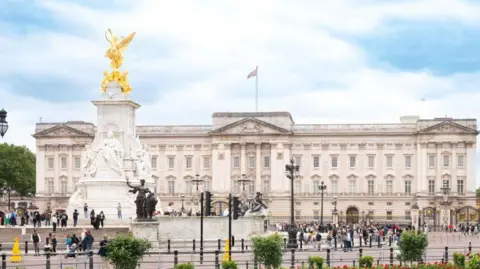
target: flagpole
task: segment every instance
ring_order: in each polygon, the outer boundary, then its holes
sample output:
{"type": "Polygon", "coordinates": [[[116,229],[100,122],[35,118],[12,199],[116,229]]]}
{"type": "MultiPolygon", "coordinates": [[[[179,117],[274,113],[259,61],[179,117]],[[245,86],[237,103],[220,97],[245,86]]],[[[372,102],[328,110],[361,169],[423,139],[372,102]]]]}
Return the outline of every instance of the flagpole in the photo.
{"type": "Polygon", "coordinates": [[[256,77],[255,75],[256,79],[256,104],[255,109],[257,113],[258,111],[258,66],[256,66],[256,77]]]}

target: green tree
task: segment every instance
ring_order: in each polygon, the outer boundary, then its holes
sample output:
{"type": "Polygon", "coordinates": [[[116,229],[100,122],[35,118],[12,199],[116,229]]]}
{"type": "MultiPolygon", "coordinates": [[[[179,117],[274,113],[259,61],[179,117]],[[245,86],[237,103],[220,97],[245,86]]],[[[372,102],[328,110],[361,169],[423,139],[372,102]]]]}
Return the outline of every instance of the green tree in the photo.
{"type": "Polygon", "coordinates": [[[107,259],[114,265],[116,269],[134,269],[138,267],[144,255],[152,246],[151,242],[146,239],[140,239],[136,238],[132,235],[122,236],[124,235],[120,235],[111,240],[107,245],[107,259]]]}
{"type": "Polygon", "coordinates": [[[30,193],[34,195],[36,186],[35,182],[36,176],[36,162],[35,154],[30,151],[26,146],[18,146],[4,143],[0,145],[0,186],[6,183],[7,186],[9,186],[20,194],[24,196],[30,193]]]}
{"type": "Polygon", "coordinates": [[[476,197],[480,198],[480,188],[479,186],[476,190],[476,197]]]}
{"type": "Polygon", "coordinates": [[[281,267],[283,254],[282,250],[283,246],[283,240],[281,236],[277,233],[265,237],[263,236],[253,237],[252,239],[253,247],[253,251],[257,261],[264,265],[266,269],[279,268],[281,267]]]}
{"type": "Polygon", "coordinates": [[[413,265],[413,262],[419,261],[425,253],[428,246],[428,239],[427,235],[423,233],[417,234],[413,232],[403,232],[401,236],[400,242],[398,243],[398,247],[401,253],[398,255],[398,259],[404,262],[410,262],[411,265],[413,265]]]}

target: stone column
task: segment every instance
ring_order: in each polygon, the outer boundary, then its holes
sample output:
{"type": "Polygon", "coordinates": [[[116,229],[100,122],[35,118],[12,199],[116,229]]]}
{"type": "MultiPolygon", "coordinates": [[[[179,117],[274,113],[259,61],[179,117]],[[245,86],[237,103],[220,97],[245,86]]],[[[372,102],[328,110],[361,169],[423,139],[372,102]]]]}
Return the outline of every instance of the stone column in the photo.
{"type": "Polygon", "coordinates": [[[241,158],[240,162],[241,174],[246,174],[246,166],[247,168],[246,159],[246,143],[241,143],[241,158]]]}
{"type": "Polygon", "coordinates": [[[467,157],[466,155],[467,160],[466,167],[467,171],[466,182],[466,193],[475,194],[476,176],[476,144],[472,142],[466,144],[467,150],[467,157]]]}
{"type": "Polygon", "coordinates": [[[441,190],[439,189],[443,186],[442,175],[443,160],[441,152],[442,143],[438,142],[434,145],[436,145],[436,164],[435,168],[436,172],[435,185],[435,192],[440,192],[441,190]]]}
{"type": "Polygon", "coordinates": [[[75,161],[73,157],[73,146],[67,146],[68,153],[68,157],[67,164],[68,165],[67,169],[68,173],[67,184],[67,188],[66,192],[68,192],[64,195],[70,196],[70,195],[73,191],[73,168],[75,164],[75,161]]]}
{"type": "Polygon", "coordinates": [[[262,186],[263,186],[262,182],[261,173],[262,169],[261,154],[261,143],[257,143],[255,144],[256,148],[256,153],[255,162],[256,160],[255,169],[256,173],[255,189],[257,192],[263,192],[262,186]]]}
{"type": "Polygon", "coordinates": [[[37,146],[36,159],[36,195],[40,197],[45,195],[45,171],[47,167],[46,168],[45,159],[45,153],[46,147],[44,146],[37,146]]]}
{"type": "Polygon", "coordinates": [[[54,148],[54,170],[53,185],[54,183],[53,193],[58,193],[59,191],[59,181],[58,177],[60,174],[60,168],[61,164],[59,160],[59,151],[60,149],[59,145],[55,145],[54,148]]]}
{"type": "Polygon", "coordinates": [[[411,222],[412,227],[415,227],[415,230],[420,230],[418,229],[422,227],[418,227],[419,218],[420,218],[419,214],[419,210],[418,206],[416,207],[412,207],[411,212],[410,210],[411,222]]]}
{"type": "Polygon", "coordinates": [[[451,194],[452,193],[455,192],[456,194],[457,190],[457,142],[452,142],[451,145],[451,156],[450,171],[451,175],[450,186],[449,185],[451,194]]]}

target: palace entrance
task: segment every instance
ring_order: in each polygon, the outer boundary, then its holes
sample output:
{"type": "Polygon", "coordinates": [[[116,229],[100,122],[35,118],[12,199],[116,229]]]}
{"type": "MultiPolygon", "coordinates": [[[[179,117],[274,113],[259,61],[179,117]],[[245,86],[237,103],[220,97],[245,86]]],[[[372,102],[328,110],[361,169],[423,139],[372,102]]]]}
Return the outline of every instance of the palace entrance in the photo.
{"type": "Polygon", "coordinates": [[[346,212],[346,224],[358,224],[359,222],[359,210],[355,207],[349,207],[346,212]]]}

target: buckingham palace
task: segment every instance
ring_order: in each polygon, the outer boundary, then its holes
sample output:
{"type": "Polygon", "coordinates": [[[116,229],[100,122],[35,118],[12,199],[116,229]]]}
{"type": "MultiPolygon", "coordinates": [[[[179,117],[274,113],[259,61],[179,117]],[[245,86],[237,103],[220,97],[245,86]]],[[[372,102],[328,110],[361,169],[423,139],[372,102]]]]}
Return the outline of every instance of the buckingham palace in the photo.
{"type": "MultiPolygon", "coordinates": [[[[476,222],[479,218],[475,199],[476,177],[476,151],[477,123],[475,119],[462,119],[444,118],[424,119],[414,116],[402,116],[397,123],[381,124],[296,124],[290,112],[269,112],[227,113],[213,113],[211,125],[166,125],[136,126],[136,133],[147,147],[151,157],[151,164],[156,184],[156,191],[164,206],[171,201],[176,208],[190,206],[198,191],[209,190],[214,194],[214,202],[218,211],[226,208],[228,193],[236,195],[243,193],[251,197],[260,191],[274,218],[287,221],[290,212],[290,190],[291,180],[285,176],[285,166],[292,158],[300,167],[298,176],[294,179],[295,205],[295,219],[307,221],[319,219],[321,212],[321,185],[325,186],[323,204],[324,222],[330,222],[335,211],[339,219],[351,223],[362,221],[387,221],[399,223],[411,222],[411,209],[419,209],[419,218],[428,223],[438,225],[440,208],[447,206],[451,223],[476,222]]],[[[63,208],[75,190],[75,186],[82,174],[82,154],[93,141],[96,127],[93,123],[74,121],[58,123],[37,123],[34,136],[36,140],[36,199],[39,207],[63,208]]]]}

